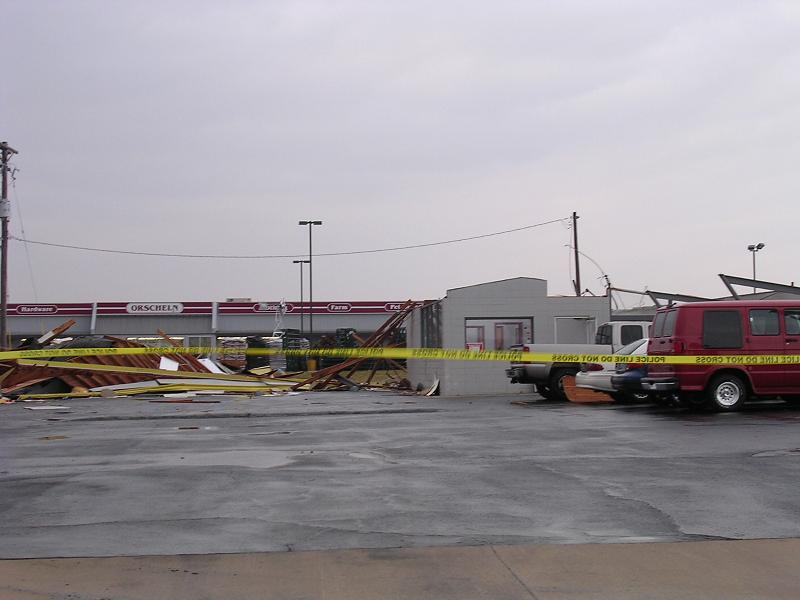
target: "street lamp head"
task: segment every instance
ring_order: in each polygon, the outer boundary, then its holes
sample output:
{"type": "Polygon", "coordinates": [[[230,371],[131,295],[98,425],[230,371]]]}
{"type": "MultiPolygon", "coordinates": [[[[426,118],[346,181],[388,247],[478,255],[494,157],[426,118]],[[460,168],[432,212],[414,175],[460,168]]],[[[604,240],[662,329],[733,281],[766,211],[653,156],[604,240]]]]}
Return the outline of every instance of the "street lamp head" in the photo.
{"type": "Polygon", "coordinates": [[[311,225],[322,225],[322,221],[302,220],[298,222],[298,225],[302,226],[311,225]]]}
{"type": "Polygon", "coordinates": [[[764,248],[766,244],[762,243],[757,243],[759,244],[752,244],[748,245],[747,249],[752,252],[755,252],[760,250],[764,248]]]}
{"type": "Polygon", "coordinates": [[[304,260],[293,260],[293,263],[296,264],[306,264],[310,262],[310,260],[306,259],[304,260]]]}
{"type": "Polygon", "coordinates": [[[763,243],[758,243],[756,247],[756,250],[759,250],[765,247],[765,244],[763,243]]]}

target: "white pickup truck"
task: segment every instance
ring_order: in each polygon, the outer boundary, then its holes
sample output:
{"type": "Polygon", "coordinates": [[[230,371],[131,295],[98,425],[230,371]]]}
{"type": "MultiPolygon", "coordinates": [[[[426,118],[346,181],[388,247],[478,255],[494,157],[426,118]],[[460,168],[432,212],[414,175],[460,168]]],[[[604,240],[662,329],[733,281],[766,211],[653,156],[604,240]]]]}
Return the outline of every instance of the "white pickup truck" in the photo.
{"type": "MultiPolygon", "coordinates": [[[[525,344],[511,348],[536,353],[563,354],[610,354],[632,342],[649,336],[650,321],[612,321],[600,325],[597,330],[594,344],[525,344]]],[[[580,370],[580,364],[565,362],[547,363],[512,363],[505,373],[511,379],[511,383],[534,384],[537,392],[546,399],[565,400],[563,381],[564,377],[573,376],[580,370]]]]}

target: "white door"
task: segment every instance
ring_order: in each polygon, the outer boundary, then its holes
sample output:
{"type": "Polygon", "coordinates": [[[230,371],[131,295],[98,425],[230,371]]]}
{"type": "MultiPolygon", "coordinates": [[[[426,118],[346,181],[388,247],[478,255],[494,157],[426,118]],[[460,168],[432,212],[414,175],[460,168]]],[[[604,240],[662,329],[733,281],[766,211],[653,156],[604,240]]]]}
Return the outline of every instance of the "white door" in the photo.
{"type": "Polygon", "coordinates": [[[586,344],[593,343],[595,330],[595,319],[591,317],[555,317],[555,343],[570,344],[586,344]]]}

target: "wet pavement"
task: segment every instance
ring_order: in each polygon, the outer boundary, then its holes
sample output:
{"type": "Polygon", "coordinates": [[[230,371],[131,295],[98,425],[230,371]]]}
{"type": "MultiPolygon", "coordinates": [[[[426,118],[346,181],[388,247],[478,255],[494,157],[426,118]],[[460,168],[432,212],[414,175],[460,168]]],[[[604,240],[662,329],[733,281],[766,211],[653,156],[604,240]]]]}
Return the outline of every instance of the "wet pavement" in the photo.
{"type": "Polygon", "coordinates": [[[796,483],[800,474],[800,410],[778,403],[752,406],[738,414],[695,413],[646,405],[622,406],[538,403],[527,406],[512,405],[509,397],[458,399],[423,398],[378,392],[304,394],[280,398],[222,398],[219,404],[158,404],[136,399],[92,399],[0,406],[0,558],[163,555],[376,548],[713,540],[800,537],[796,483]],[[67,409],[29,410],[25,407],[51,405],[67,409]]]}

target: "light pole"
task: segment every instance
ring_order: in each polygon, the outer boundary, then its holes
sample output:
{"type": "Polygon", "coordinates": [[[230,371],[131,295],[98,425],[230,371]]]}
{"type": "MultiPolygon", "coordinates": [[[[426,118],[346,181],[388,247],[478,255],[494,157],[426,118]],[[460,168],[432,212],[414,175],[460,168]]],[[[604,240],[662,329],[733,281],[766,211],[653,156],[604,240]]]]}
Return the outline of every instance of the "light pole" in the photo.
{"type": "MultiPolygon", "coordinates": [[[[755,244],[747,245],[747,249],[752,252],[753,276],[753,280],[756,280],[756,252],[757,252],[765,247],[765,243],[759,243],[755,244]]],[[[757,293],[756,292],[756,288],[754,285],[753,290],[753,294],[757,293]]]]}
{"type": "Polygon", "coordinates": [[[300,327],[301,335],[305,334],[304,333],[304,315],[303,292],[303,264],[310,263],[310,260],[294,260],[293,263],[300,265],[300,327]]]}
{"type": "Polygon", "coordinates": [[[322,225],[322,221],[316,220],[300,220],[297,225],[304,226],[308,226],[309,230],[309,257],[308,261],[309,269],[309,334],[308,338],[310,344],[313,336],[313,270],[312,233],[313,226],[322,225]]]}

